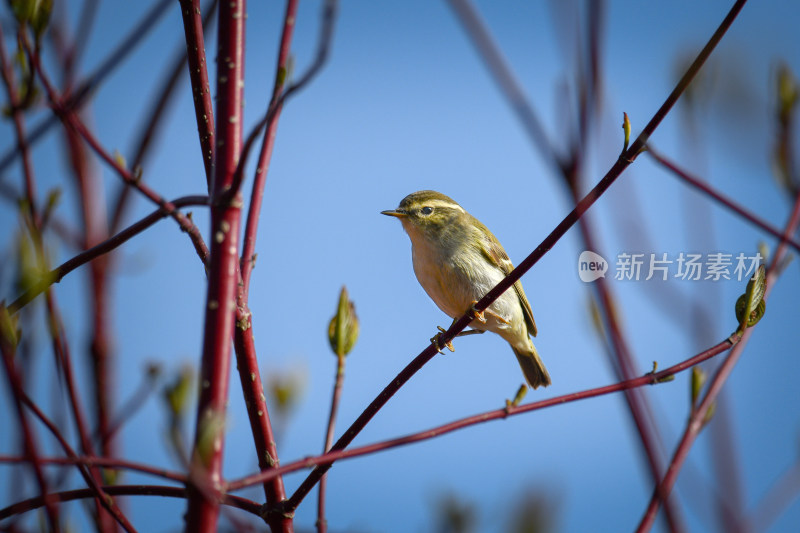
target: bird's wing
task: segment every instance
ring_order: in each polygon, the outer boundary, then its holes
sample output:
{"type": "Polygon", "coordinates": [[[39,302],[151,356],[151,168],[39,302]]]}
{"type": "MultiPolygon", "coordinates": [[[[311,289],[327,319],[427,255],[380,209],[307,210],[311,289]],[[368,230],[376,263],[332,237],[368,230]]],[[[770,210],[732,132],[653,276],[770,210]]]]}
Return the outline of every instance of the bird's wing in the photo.
{"type": "MultiPolygon", "coordinates": [[[[475,222],[483,230],[482,234],[488,237],[481,241],[481,251],[486,258],[494,265],[502,271],[506,276],[512,271],[514,267],[510,259],[500,243],[488,229],[475,218],[475,222]]],[[[529,333],[535,337],[537,334],[537,329],[530,304],[525,294],[520,279],[514,283],[513,288],[517,295],[521,304],[524,316],[529,333]]]]}

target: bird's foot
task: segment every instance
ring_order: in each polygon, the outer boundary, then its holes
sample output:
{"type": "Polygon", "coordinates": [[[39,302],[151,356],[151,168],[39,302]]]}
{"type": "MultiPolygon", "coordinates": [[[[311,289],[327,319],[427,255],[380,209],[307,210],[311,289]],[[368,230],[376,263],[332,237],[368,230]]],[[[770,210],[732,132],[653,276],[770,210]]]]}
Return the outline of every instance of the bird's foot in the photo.
{"type": "Polygon", "coordinates": [[[510,324],[508,320],[494,312],[488,309],[481,311],[477,310],[475,306],[477,304],[477,300],[474,300],[471,305],[470,310],[474,317],[482,323],[486,323],[486,319],[485,314],[486,314],[507,325],[510,324]]]}
{"type": "MultiPolygon", "coordinates": [[[[436,326],[439,331],[435,336],[430,339],[432,343],[439,353],[444,353],[442,348],[443,348],[440,341],[442,333],[446,332],[446,330],[440,326],[436,326]]],[[[444,347],[447,347],[451,352],[455,352],[452,342],[448,341],[448,342],[444,343],[444,347]]]]}

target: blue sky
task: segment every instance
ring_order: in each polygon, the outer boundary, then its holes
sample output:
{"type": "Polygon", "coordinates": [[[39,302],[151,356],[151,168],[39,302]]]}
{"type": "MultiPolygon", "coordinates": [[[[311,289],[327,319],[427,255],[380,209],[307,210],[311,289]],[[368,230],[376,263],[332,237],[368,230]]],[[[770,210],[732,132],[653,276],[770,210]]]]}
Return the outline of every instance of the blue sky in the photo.
{"type": "MultiPolygon", "coordinates": [[[[449,319],[430,302],[412,273],[409,241],[396,221],[379,215],[412,191],[432,188],[451,196],[494,231],[515,263],[526,257],[571,209],[559,180],[531,144],[445,2],[349,2],[341,3],[331,57],[320,76],[286,106],[282,116],[263,206],[250,300],[257,346],[263,373],[297,371],[305,377],[304,395],[280,436],[280,457],[283,463],[321,451],[335,366],[325,335],[342,283],[356,303],[362,334],[348,361],[337,436],[449,319]]],[[[329,521],[333,531],[432,531],[436,500],[452,492],[474,507],[480,531],[504,531],[517,496],[530,489],[550,497],[558,531],[633,530],[653,490],[623,396],[612,395],[474,427],[420,444],[337,464],[329,476],[329,521]]],[[[775,0],[749,3],[711,59],[709,92],[692,115],[679,106],[651,139],[661,151],[779,228],[786,222],[791,202],[775,184],[770,167],[774,73],[780,61],[800,75],[796,31],[800,18],[797,4],[775,0]]],[[[604,101],[592,138],[584,191],[599,180],[620,152],[623,110],[638,134],[675,84],[680,66],[703,45],[729,9],[728,2],[618,2],[609,2],[604,35],[604,101]]],[[[121,247],[113,291],[119,402],[134,392],[147,361],[159,360],[170,372],[199,361],[205,276],[187,238],[168,220],[121,247]]],[[[743,484],[745,509],[753,510],[774,481],[797,460],[798,414],[796,336],[798,265],[787,268],[724,393],[743,484]]],[[[599,242],[598,252],[612,263],[619,253],[753,253],[759,241],[775,242],[743,221],[696,195],[643,155],[588,213],[599,242]]],[[[495,335],[458,338],[455,353],[435,357],[378,415],[353,444],[364,444],[414,432],[503,405],[522,380],[511,350],[495,335]]],[[[735,328],[733,306],[745,283],[671,280],[662,284],[609,280],[640,372],[676,363],[728,336],[735,328]],[[661,299],[662,291],[700,300],[712,319],[701,340],[691,334],[692,314],[661,299]]],[[[615,382],[589,315],[590,288],[577,277],[577,259],[583,246],[576,227],[522,279],[539,327],[537,346],[553,378],[553,386],[528,394],[531,401],[615,382]]],[[[555,146],[566,146],[568,126],[563,102],[572,102],[574,49],[555,28],[551,2],[477,3],[555,146]]],[[[143,45],[95,96],[91,122],[104,145],[127,154],[143,113],[183,36],[176,4],[143,45]]],[[[166,198],[205,192],[188,80],[184,80],[179,97],[144,176],[166,198]]],[[[246,73],[246,126],[257,122],[269,98],[283,3],[251,2],[248,15],[246,73]]],[[[712,493],[719,491],[712,466],[713,449],[708,428],[697,442],[676,488],[691,530],[716,530],[712,493]]],[[[124,454],[132,459],[174,467],[165,447],[166,416],[152,399],[123,431],[124,454]]],[[[660,423],[665,458],[672,453],[688,415],[688,373],[646,391],[660,423]]],[[[82,69],[89,73],[151,2],[103,2],[82,69]]],[[[237,377],[232,377],[225,474],[234,477],[257,470],[237,377]]],[[[56,287],[75,353],[84,349],[87,336],[84,274],[74,272],[56,287]]],[[[128,501],[133,523],[148,532],[180,528],[183,503],[149,498],[128,501]]],[[[320,1],[301,2],[294,45],[296,73],[305,70],[316,45],[320,1]]],[[[34,151],[41,191],[65,181],[54,136],[34,151]]],[[[792,531],[800,519],[797,500],[769,531],[792,531]]],[[[297,524],[310,528],[315,519],[315,492],[298,511],[297,524]]],[[[131,223],[153,207],[139,198],[127,218],[131,223]]],[[[61,215],[74,216],[74,196],[67,185],[61,215]]],[[[101,167],[106,194],[116,191],[117,177],[101,167]]],[[[0,146],[12,146],[13,133],[7,123],[0,130],[0,146]]],[[[5,227],[17,227],[12,209],[0,212],[5,227]]],[[[39,368],[49,371],[47,346],[42,342],[39,368]]],[[[198,208],[194,218],[206,233],[208,217],[198,208]]],[[[285,478],[290,492],[304,477],[296,473],[285,478]]],[[[12,449],[11,438],[0,438],[0,454],[12,449]]],[[[73,252],[60,245],[55,254],[65,260],[73,252]]],[[[5,482],[0,484],[1,502],[10,502],[5,482]]],[[[3,178],[19,184],[16,167],[3,178]]],[[[13,232],[6,232],[1,244],[12,247],[13,232]]],[[[125,475],[131,484],[147,478],[125,475]]]]}

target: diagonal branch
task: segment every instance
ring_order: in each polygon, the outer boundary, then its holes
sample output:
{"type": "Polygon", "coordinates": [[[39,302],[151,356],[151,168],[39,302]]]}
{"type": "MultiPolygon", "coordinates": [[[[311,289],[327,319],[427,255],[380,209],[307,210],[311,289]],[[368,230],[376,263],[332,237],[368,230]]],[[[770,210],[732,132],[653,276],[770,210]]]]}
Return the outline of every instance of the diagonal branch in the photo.
{"type": "MultiPolygon", "coordinates": [[[[69,109],[79,109],[99,87],[105,79],[124,63],[125,58],[137,49],[137,44],[142,41],[151,30],[155,28],[159,19],[167,13],[168,7],[172,5],[174,0],[160,0],[141,19],[102,62],[99,67],[80,84],[66,103],[69,109]]],[[[35,145],[58,121],[57,117],[51,116],[32,129],[28,137],[28,141],[31,146],[35,145]]],[[[0,159],[0,173],[8,169],[20,154],[15,148],[10,148],[0,159]]]]}
{"type": "Polygon", "coordinates": [[[180,0],[181,12],[184,28],[189,72],[202,157],[205,170],[208,190],[211,191],[212,168],[214,157],[214,115],[207,69],[205,50],[204,28],[218,2],[216,0],[209,6],[206,21],[203,20],[201,15],[200,0],[180,0]]]}
{"type": "Polygon", "coordinates": [[[28,289],[8,306],[9,313],[13,315],[53,284],[58,282],[65,276],[79,267],[113,250],[134,236],[139,234],[159,220],[171,215],[176,209],[191,205],[208,205],[208,196],[186,196],[167,203],[172,208],[162,207],[108,239],[66,261],[43,276],[40,281],[28,289]]]}
{"type": "MultiPolygon", "coordinates": [[[[733,22],[746,1],[739,0],[734,6],[662,105],[629,148],[623,152],[613,166],[597,184],[550,233],[531,254],[522,261],[516,268],[481,299],[474,307],[476,311],[484,311],[550,250],[616,180],[635,159],[643,148],[649,138],[680,97],[733,22]]],[[[437,347],[432,344],[420,353],[373,401],[352,424],[331,449],[337,451],[346,448],[371,419],[402,386],[437,353],[437,347]]],[[[282,510],[292,513],[312,488],[330,468],[331,463],[314,469],[285,504],[282,510]]],[[[447,331],[441,334],[439,342],[443,346],[466,328],[473,319],[473,312],[467,312],[453,323],[447,331]]]]}
{"type": "MultiPolygon", "coordinates": [[[[784,233],[776,229],[736,203],[715,190],[706,183],[691,175],[661,155],[649,145],[646,153],[657,162],[692,187],[713,199],[720,205],[735,213],[757,227],[777,238],[781,240],[785,238],[784,233]]],[[[790,238],[785,242],[792,247],[800,253],[800,243],[790,238]]]]}
{"type": "MultiPolygon", "coordinates": [[[[197,410],[191,474],[202,485],[207,484],[218,492],[222,479],[224,426],[230,370],[231,342],[234,332],[234,315],[239,274],[238,269],[238,254],[241,219],[241,196],[227,197],[226,191],[230,190],[235,170],[241,155],[246,0],[229,0],[218,3],[218,64],[216,86],[217,97],[215,158],[211,195],[211,217],[210,232],[212,236],[209,262],[200,377],[201,387],[197,410]]],[[[198,482],[189,485],[186,530],[211,533],[216,531],[219,512],[219,501],[198,488],[198,482]]]]}
{"type": "Polygon", "coordinates": [[[274,471],[258,473],[230,481],[226,487],[228,491],[237,491],[261,483],[265,480],[278,475],[283,475],[306,468],[331,464],[335,461],[371,454],[376,452],[435,438],[445,434],[486,422],[498,420],[568,403],[602,396],[622,391],[660,383],[666,379],[729,350],[740,341],[740,337],[733,335],[706,350],[663,370],[613,384],[554,397],[526,404],[484,412],[416,433],[347,450],[332,451],[316,456],[305,458],[280,467],[274,471]]]}
{"type": "MultiPolygon", "coordinates": [[[[112,485],[101,487],[108,494],[114,496],[156,496],[185,499],[189,492],[182,487],[155,485],[112,485]]],[[[19,514],[31,511],[42,507],[45,503],[43,497],[36,497],[13,504],[0,510],[0,520],[19,514]]],[[[245,511],[257,516],[260,508],[259,504],[250,500],[237,496],[225,494],[220,497],[218,503],[245,511]]],[[[87,489],[80,489],[53,493],[49,495],[59,502],[65,502],[89,498],[93,497],[93,493],[87,489]]]]}
{"type": "MultiPolygon", "coordinates": [[[[134,153],[130,166],[135,169],[141,167],[148,152],[157,143],[153,142],[164,123],[165,111],[176,94],[176,89],[191,55],[187,54],[185,45],[182,45],[178,55],[175,59],[152,106],[151,110],[144,114],[148,119],[138,136],[134,153]]],[[[130,187],[121,187],[111,210],[110,232],[117,232],[121,224],[126,206],[130,197],[130,187]]],[[[218,0],[211,0],[201,26],[200,31],[207,28],[214,16],[218,0]]],[[[213,131],[213,114],[208,122],[213,131]]],[[[206,171],[207,177],[210,170],[210,164],[206,171]]],[[[190,75],[195,71],[190,67],[190,75]]]]}
{"type": "Polygon", "coordinates": [[[77,132],[102,160],[108,164],[123,180],[127,184],[135,188],[154,203],[170,211],[170,215],[189,236],[201,261],[207,262],[208,250],[199,231],[193,222],[179,212],[166,200],[141,181],[139,176],[126,168],[104,149],[96,138],[83,123],[74,110],[66,105],[63,99],[56,91],[42,67],[39,54],[32,49],[23,34],[23,45],[33,66],[44,86],[54,110],[66,127],[70,128],[77,132]]]}
{"type": "MultiPolygon", "coordinates": [[[[646,510],[637,528],[637,533],[643,533],[649,531],[657,515],[660,499],[657,494],[669,494],[676,481],[681,468],[687,457],[695,440],[704,426],[704,421],[709,410],[716,400],[739,359],[746,343],[752,333],[752,328],[748,328],[744,333],[741,343],[735,347],[719,368],[713,378],[702,401],[692,413],[682,436],[662,481],[657,486],[646,510]]],[[[774,284],[777,273],[787,250],[787,243],[790,236],[795,233],[800,223],[800,194],[798,194],[781,242],[777,248],[769,267],[766,282],[766,290],[762,298],[766,300],[774,284]]]]}

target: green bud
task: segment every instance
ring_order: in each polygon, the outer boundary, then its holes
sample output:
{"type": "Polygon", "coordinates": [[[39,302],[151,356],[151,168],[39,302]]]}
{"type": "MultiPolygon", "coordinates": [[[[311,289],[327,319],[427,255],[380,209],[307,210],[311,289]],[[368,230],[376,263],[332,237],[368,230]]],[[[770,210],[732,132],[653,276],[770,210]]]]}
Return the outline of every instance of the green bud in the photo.
{"type": "Polygon", "coordinates": [[[179,375],[169,384],[164,388],[164,398],[173,416],[180,416],[185,412],[191,399],[193,376],[192,367],[186,366],[181,371],[179,375]]]}
{"type": "Polygon", "coordinates": [[[696,408],[699,397],[707,378],[707,373],[697,366],[692,367],[691,382],[691,401],[692,411],[696,408]]]}
{"type": "Polygon", "coordinates": [[[9,346],[14,347],[18,344],[21,335],[18,326],[18,315],[12,316],[8,313],[8,309],[4,305],[0,304],[0,342],[9,346]]]}
{"type": "Polygon", "coordinates": [[[275,371],[270,373],[267,382],[267,391],[270,397],[270,404],[275,405],[276,413],[282,416],[287,416],[299,401],[303,393],[305,378],[305,374],[298,369],[291,370],[280,372],[275,371]]]}
{"type": "Polygon", "coordinates": [[[203,465],[207,466],[211,457],[212,457],[216,447],[216,443],[220,441],[220,435],[224,430],[225,422],[224,415],[208,410],[200,423],[195,450],[196,457],[198,457],[203,465]]]}
{"type": "Polygon", "coordinates": [[[116,149],[114,149],[113,153],[113,157],[115,161],[121,168],[126,169],[127,169],[127,162],[125,157],[116,149]]]}
{"type": "Polygon", "coordinates": [[[766,303],[763,299],[766,289],[766,269],[762,263],[758,268],[753,276],[747,285],[746,292],[738,298],[735,307],[735,313],[740,325],[740,329],[743,330],[747,327],[751,327],[758,323],[765,312],[766,303]]]}
{"type": "Polygon", "coordinates": [[[37,4],[30,21],[31,27],[33,30],[37,41],[39,40],[47,28],[49,23],[53,2],[52,0],[37,0],[36,3],[37,4]]]}
{"type": "Polygon", "coordinates": [[[631,124],[628,116],[625,111],[623,114],[623,122],[622,126],[624,134],[624,140],[623,153],[628,149],[631,131],[631,124]]]}
{"type": "Polygon", "coordinates": [[[517,391],[513,400],[510,404],[514,407],[517,407],[522,401],[526,395],[528,390],[527,386],[524,384],[522,384],[517,391]]]}
{"type": "Polygon", "coordinates": [[[36,8],[37,0],[7,0],[15,17],[20,24],[25,23],[31,19],[36,8]]]}
{"type": "Polygon", "coordinates": [[[713,417],[715,413],[716,407],[716,402],[712,402],[709,406],[704,416],[703,420],[703,424],[704,426],[710,422],[713,417]]]}
{"type": "Polygon", "coordinates": [[[777,73],[777,90],[779,113],[782,117],[790,114],[795,104],[800,97],[800,91],[790,69],[785,64],[780,66],[777,73]]]}
{"type": "Polygon", "coordinates": [[[353,348],[358,338],[359,332],[359,325],[358,318],[355,312],[354,304],[349,299],[346,287],[342,286],[336,315],[331,319],[328,330],[328,335],[331,348],[334,353],[340,357],[346,356],[353,348]]]}

